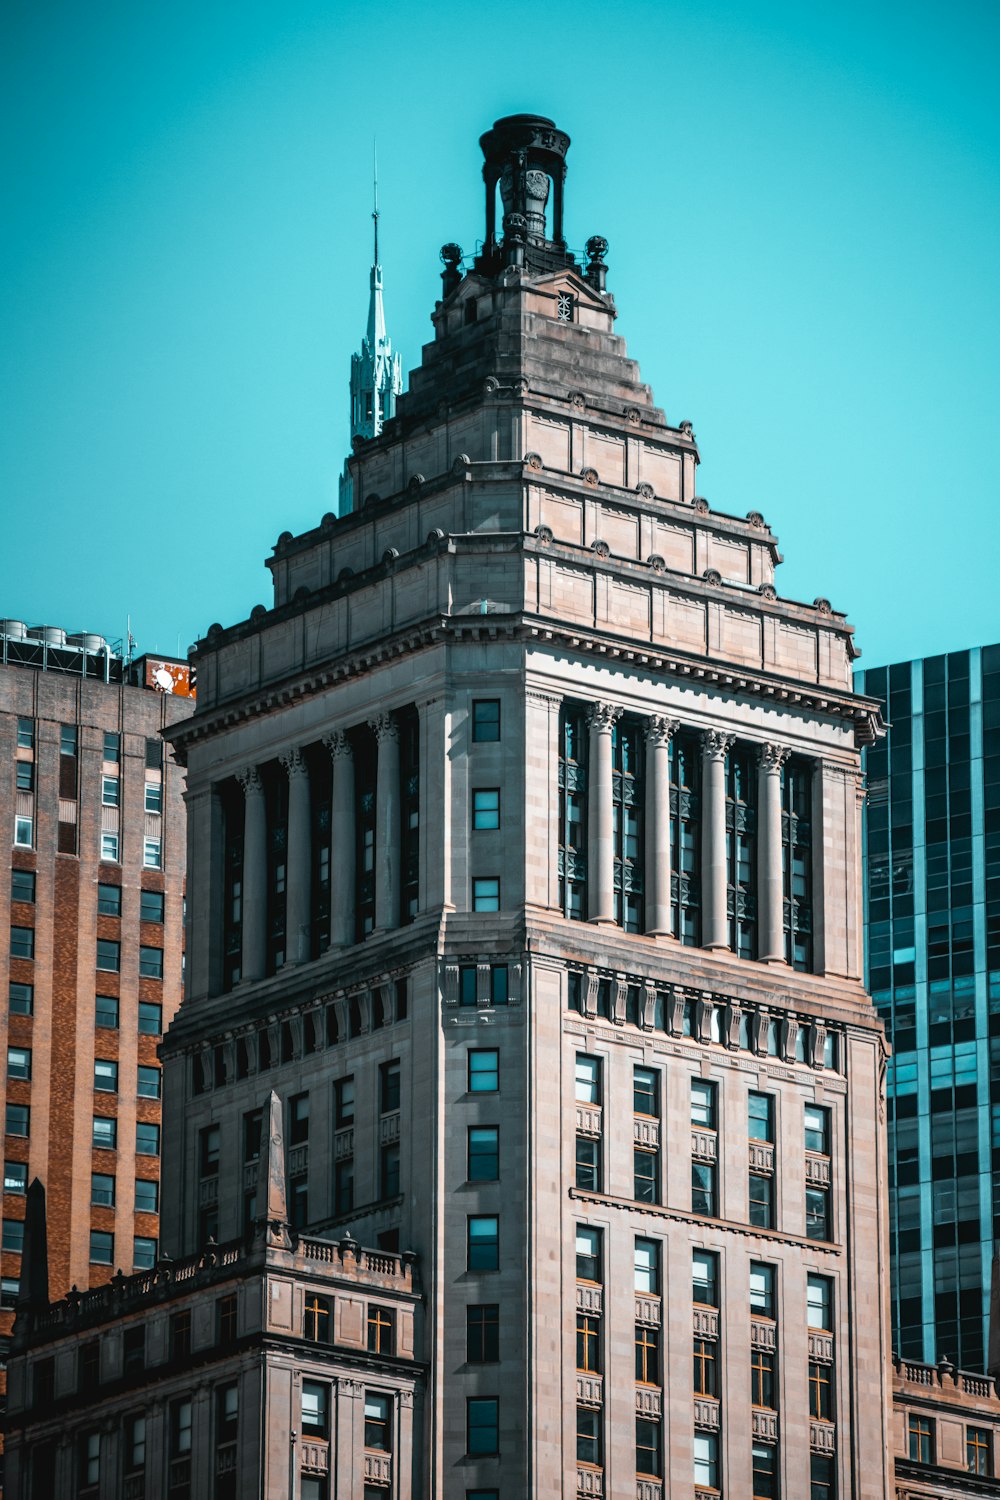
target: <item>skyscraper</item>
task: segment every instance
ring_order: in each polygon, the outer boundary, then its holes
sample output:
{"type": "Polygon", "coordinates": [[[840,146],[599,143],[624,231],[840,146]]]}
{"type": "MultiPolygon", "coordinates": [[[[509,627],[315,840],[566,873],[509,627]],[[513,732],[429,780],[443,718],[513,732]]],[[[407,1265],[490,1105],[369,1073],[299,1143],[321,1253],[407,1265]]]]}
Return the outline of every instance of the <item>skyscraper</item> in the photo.
{"type": "Polygon", "coordinates": [[[933,1363],[943,1356],[968,1369],[984,1369],[991,1261],[1000,1225],[1000,900],[1000,647],[990,646],[860,672],[859,688],[887,704],[888,736],[866,751],[868,790],[865,824],[866,912],[869,986],[893,1044],[888,1091],[894,1329],[900,1354],[933,1363]]]}
{"type": "Polygon", "coordinates": [[[761,515],[716,511],[697,491],[698,448],[690,421],[667,422],[615,331],[603,236],[591,236],[583,264],[567,247],[563,219],[567,136],[548,119],[501,119],[483,137],[486,224],[483,248],[466,270],[460,246],[448,242],[433,341],[381,433],[355,442],[352,510],[274,548],[274,604],[198,643],[198,712],[169,736],[188,773],[190,923],[186,999],[165,1043],[164,1267],[116,1289],[117,1305],[25,1305],[14,1422],[17,1474],[103,1475],[132,1454],[137,1494],[207,1495],[209,1454],[233,1449],[214,1494],[390,1497],[771,1496],[886,1500],[889,1313],[878,1270],[886,1258],[883,1033],[861,982],[860,749],[882,730],[877,704],[852,689],[852,628],[828,603],[779,599],[777,539],[761,515]],[[200,1307],[201,1414],[168,1356],[171,1311],[200,1307]],[[114,1385],[102,1406],[78,1394],[82,1316],[114,1385]],[[65,1403],[61,1430],[32,1414],[31,1384],[39,1368],[65,1403]],[[122,1320],[143,1360],[128,1383],[122,1320]],[[407,1338],[383,1349],[378,1317],[407,1338]]]}

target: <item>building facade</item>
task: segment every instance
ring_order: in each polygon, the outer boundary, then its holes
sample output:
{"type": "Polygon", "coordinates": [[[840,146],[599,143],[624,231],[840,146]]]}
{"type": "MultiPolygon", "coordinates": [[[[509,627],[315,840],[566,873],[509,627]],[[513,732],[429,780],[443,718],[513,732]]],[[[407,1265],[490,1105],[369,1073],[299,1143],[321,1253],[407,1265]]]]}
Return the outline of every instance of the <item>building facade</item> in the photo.
{"type": "MultiPolygon", "coordinates": [[[[351,513],[279,540],[270,561],[275,601],[197,645],[198,711],[169,736],[187,770],[189,926],[185,1001],[165,1040],[164,1275],[210,1274],[222,1246],[284,1255],[288,1306],[306,1308],[317,1262],[384,1256],[399,1287],[412,1250],[422,1299],[412,1335],[421,1380],[380,1369],[345,1376],[379,1398],[401,1443],[407,1378],[423,1415],[397,1464],[364,1476],[366,1497],[508,1500],[523,1496],[884,1500],[891,1492],[889,1306],[878,1268],[887,1262],[884,1032],[862,984],[860,748],[882,732],[877,704],[852,688],[852,629],[829,604],[779,598],[777,540],[761,515],[715,511],[696,489],[698,450],[690,421],[667,422],[616,332],[602,237],[589,239],[585,265],[568,252],[562,223],[567,137],[545,118],[515,115],[485,134],[486,239],[471,267],[449,242],[432,340],[382,433],[354,446],[351,513]],[[263,1112],[270,1122],[266,1185],[258,1174],[263,1112]]],[[[340,1351],[293,1344],[290,1395],[275,1397],[239,1462],[238,1494],[347,1500],[358,1480],[336,1442],[309,1456],[293,1436],[340,1400],[340,1351]]],[[[18,1408],[10,1417],[22,1495],[45,1441],[32,1371],[51,1357],[68,1399],[77,1376],[62,1338],[68,1315],[33,1290],[18,1326],[18,1408]]],[[[143,1396],[112,1407],[94,1443],[90,1410],[66,1399],[61,1473],[109,1498],[129,1410],[159,1409],[164,1353],[146,1361],[143,1396]]],[[[191,1500],[219,1496],[208,1417],[191,1438],[191,1500]]],[[[163,1493],[170,1459],[146,1454],[146,1493],[163,1493]]],[[[253,1289],[244,1332],[272,1336],[253,1289]]]]}
{"type": "Polygon", "coordinates": [[[4,939],[0,953],[0,982],[9,1000],[3,1014],[5,1132],[0,1337],[9,1342],[19,1288],[27,1184],[37,1176],[48,1190],[50,1280],[55,1295],[106,1283],[117,1268],[152,1266],[158,1256],[161,1096],[158,1043],[181,1000],[186,826],[181,771],[160,733],[192,711],[187,665],[146,657],[128,664],[99,637],[0,621],[0,821],[11,841],[12,855],[0,878],[4,939]]]}
{"type": "Polygon", "coordinates": [[[1000,1401],[995,1377],[961,1370],[944,1359],[936,1366],[896,1358],[893,1375],[894,1410],[891,1437],[897,1500],[956,1500],[960,1497],[1000,1496],[1000,1401]]]}
{"type": "Polygon", "coordinates": [[[986,1369],[991,1259],[1000,1227],[1000,837],[1000,646],[991,646],[869,670],[858,677],[860,688],[887,704],[888,736],[866,751],[868,799],[865,815],[865,871],[868,983],[892,1042],[888,1092],[894,1346],[905,1359],[954,1362],[969,1371],[986,1369]]]}

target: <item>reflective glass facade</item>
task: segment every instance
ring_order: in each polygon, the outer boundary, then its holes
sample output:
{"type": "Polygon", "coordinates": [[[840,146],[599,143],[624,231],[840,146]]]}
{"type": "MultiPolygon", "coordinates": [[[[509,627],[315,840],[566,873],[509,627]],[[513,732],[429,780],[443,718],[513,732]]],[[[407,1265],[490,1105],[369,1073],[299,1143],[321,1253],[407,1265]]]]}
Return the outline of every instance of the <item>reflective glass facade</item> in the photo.
{"type": "Polygon", "coordinates": [[[858,673],[859,690],[884,700],[889,735],[866,753],[865,864],[866,979],[893,1048],[887,1079],[891,1208],[893,1332],[898,1354],[934,1363],[944,1355],[966,1369],[984,1368],[992,1239],[1000,1233],[1000,646],[991,646],[858,673]]]}

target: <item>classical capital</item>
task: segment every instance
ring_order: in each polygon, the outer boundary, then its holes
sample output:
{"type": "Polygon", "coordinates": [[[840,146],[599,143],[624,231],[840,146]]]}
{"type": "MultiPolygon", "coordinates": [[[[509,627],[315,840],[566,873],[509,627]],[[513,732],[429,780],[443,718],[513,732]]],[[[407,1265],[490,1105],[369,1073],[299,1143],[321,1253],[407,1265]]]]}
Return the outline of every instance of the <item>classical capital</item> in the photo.
{"type": "Polygon", "coordinates": [[[735,736],[716,729],[710,729],[703,732],[703,745],[708,758],[714,761],[724,761],[727,752],[734,742],[735,736]]]}
{"type": "Polygon", "coordinates": [[[371,717],[368,721],[369,726],[375,734],[380,745],[384,740],[398,741],[398,725],[393,715],[389,712],[383,712],[371,717]]]}
{"type": "Polygon", "coordinates": [[[595,729],[601,733],[610,733],[616,720],[622,716],[623,710],[620,706],[603,703],[593,703],[588,711],[587,716],[588,727],[595,729]]]}
{"type": "Polygon", "coordinates": [[[279,758],[290,780],[300,776],[308,778],[308,768],[301,750],[296,747],[282,753],[279,758]]]}
{"type": "Polygon", "coordinates": [[[665,716],[653,716],[646,720],[646,741],[652,746],[667,746],[679,727],[678,721],[665,716]]]}
{"type": "Polygon", "coordinates": [[[760,765],[765,772],[772,773],[778,773],[788,758],[790,751],[787,747],[772,743],[767,743],[760,748],[760,765]]]}
{"type": "Polygon", "coordinates": [[[341,757],[348,758],[352,757],[352,749],[346,732],[342,730],[330,731],[323,738],[323,743],[329,752],[332,759],[336,760],[341,757]]]}
{"type": "Polygon", "coordinates": [[[257,765],[250,765],[237,772],[237,779],[241,786],[246,797],[263,793],[263,787],[257,765]]]}

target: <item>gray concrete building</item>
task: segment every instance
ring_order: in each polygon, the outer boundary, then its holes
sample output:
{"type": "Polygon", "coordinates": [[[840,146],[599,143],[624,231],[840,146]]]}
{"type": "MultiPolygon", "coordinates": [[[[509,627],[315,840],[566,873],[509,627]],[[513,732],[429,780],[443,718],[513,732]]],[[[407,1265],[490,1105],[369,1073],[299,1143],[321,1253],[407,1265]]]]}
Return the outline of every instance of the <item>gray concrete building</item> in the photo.
{"type": "MultiPolygon", "coordinates": [[[[515,115],[485,134],[486,239],[471,265],[448,243],[433,335],[391,420],[350,459],[353,511],[298,536],[283,532],[270,559],[274,601],[197,644],[198,712],[169,736],[187,770],[189,923],[186,998],[165,1042],[164,1249],[174,1267],[203,1267],[205,1256],[258,1254],[253,1276],[284,1278],[293,1309],[315,1291],[316,1245],[335,1262],[387,1258],[392,1286],[421,1292],[412,1336],[419,1377],[386,1364],[345,1368],[342,1345],[284,1344],[292,1374],[274,1395],[257,1347],[251,1397],[240,1396],[236,1494],[341,1499],[349,1495],[511,1500],[524,1496],[885,1500],[891,1483],[887,1205],[884,1033],[862,984],[859,749],[882,732],[877,703],[854,692],[852,627],[829,603],[777,596],[778,541],[761,514],[717,511],[697,491],[698,448],[690,421],[667,421],[616,332],[602,237],[590,238],[584,264],[566,250],[562,212],[568,138],[547,119],[515,115]],[[331,1432],[307,1454],[298,1438],[317,1400],[339,1410],[343,1383],[387,1402],[397,1461],[360,1481],[331,1432]],[[262,1110],[269,1110],[267,1202],[258,1175],[262,1110]]],[[[11,1441],[26,1476],[38,1437],[29,1376],[55,1339],[40,1297],[24,1311],[11,1441]]],[[[105,1405],[92,1490],[107,1500],[127,1412],[160,1400],[160,1354],[105,1405]]],[[[263,1347],[268,1298],[251,1293],[239,1326],[263,1347]]],[[[205,1411],[230,1375],[206,1336],[205,1411]]],[[[210,1464],[193,1463],[186,1496],[222,1495],[210,1464]]],[[[65,1444],[77,1441],[68,1354],[62,1355],[65,1444]]],[[[163,1493],[163,1461],[147,1451],[144,1494],[163,1493]]],[[[81,1449],[63,1465],[80,1486],[81,1449]]]]}

